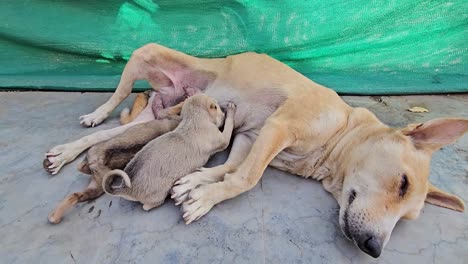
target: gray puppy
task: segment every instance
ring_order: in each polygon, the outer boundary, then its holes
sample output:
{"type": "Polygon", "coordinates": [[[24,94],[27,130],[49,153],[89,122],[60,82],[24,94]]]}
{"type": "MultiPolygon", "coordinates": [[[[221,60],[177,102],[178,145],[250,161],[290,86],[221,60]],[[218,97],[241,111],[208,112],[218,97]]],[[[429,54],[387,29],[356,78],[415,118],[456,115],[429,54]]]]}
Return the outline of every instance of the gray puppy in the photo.
{"type": "Polygon", "coordinates": [[[124,170],[113,170],[107,173],[104,177],[102,185],[105,192],[111,195],[122,197],[128,200],[142,202],[144,210],[149,210],[162,204],[168,195],[175,181],[203,166],[212,155],[227,148],[229,144],[233,129],[233,121],[235,110],[235,105],[231,103],[227,108],[226,121],[225,116],[215,99],[203,94],[197,94],[187,99],[183,104],[181,114],[182,120],[176,129],[153,140],[144,147],[135,156],[127,165],[124,170]],[[122,183],[119,187],[111,184],[120,177],[122,183]],[[225,122],[223,133],[218,128],[222,126],[225,122]]]}

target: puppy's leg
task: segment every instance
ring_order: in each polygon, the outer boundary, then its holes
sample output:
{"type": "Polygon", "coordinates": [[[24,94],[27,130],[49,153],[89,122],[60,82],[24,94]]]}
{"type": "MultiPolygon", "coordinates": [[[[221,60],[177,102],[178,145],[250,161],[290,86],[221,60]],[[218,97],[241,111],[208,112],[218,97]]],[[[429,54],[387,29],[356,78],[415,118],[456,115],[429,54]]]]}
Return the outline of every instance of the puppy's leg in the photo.
{"type": "Polygon", "coordinates": [[[201,185],[222,181],[226,173],[233,173],[238,166],[242,163],[252,147],[254,136],[247,133],[242,133],[235,135],[229,156],[225,164],[209,168],[201,168],[195,172],[183,177],[177,181],[171,191],[171,198],[175,200],[176,206],[187,200],[188,194],[190,191],[201,185]]]}
{"type": "Polygon", "coordinates": [[[261,130],[259,135],[247,157],[235,172],[225,175],[224,180],[225,181],[204,185],[189,192],[189,200],[183,203],[183,217],[187,224],[198,219],[208,212],[214,205],[220,202],[234,197],[254,187],[261,177],[265,169],[270,162],[280,151],[289,146],[294,142],[294,135],[286,128],[281,124],[280,120],[276,122],[270,118],[261,130]]]}
{"type": "Polygon", "coordinates": [[[127,108],[126,108],[121,112],[120,117],[120,121],[121,125],[124,125],[129,123],[135,119],[143,110],[147,105],[149,96],[147,95],[150,93],[145,92],[143,93],[139,93],[137,94],[135,99],[131,111],[127,108]]]}
{"type": "Polygon", "coordinates": [[[168,191],[164,192],[160,192],[153,194],[146,200],[142,202],[143,204],[143,210],[148,211],[156,207],[158,207],[162,205],[165,201],[165,200],[168,195],[168,191]]]}
{"type": "Polygon", "coordinates": [[[234,126],[234,116],[236,109],[236,108],[235,104],[231,103],[229,103],[227,107],[227,115],[225,120],[224,129],[221,135],[219,145],[220,143],[220,147],[219,151],[221,151],[227,148],[229,144],[231,139],[234,126]]]}
{"type": "Polygon", "coordinates": [[[67,197],[49,214],[48,219],[50,223],[56,224],[60,223],[64,214],[67,210],[75,205],[80,202],[91,200],[97,198],[103,194],[103,191],[100,185],[99,185],[92,179],[87,188],[82,192],[73,193],[67,197]]]}
{"type": "Polygon", "coordinates": [[[182,102],[174,106],[160,110],[156,116],[155,117],[156,119],[160,119],[171,118],[180,114],[181,112],[184,101],[182,101],[182,102]]]}

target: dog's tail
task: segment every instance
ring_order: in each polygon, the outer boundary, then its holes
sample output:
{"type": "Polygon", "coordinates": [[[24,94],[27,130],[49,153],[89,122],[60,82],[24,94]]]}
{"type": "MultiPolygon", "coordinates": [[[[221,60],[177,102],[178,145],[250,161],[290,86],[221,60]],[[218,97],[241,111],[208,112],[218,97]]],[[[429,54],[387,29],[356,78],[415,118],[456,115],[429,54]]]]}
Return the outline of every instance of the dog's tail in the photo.
{"type": "Polygon", "coordinates": [[[126,198],[131,192],[132,184],[131,186],[131,181],[129,177],[125,171],[117,169],[116,169],[106,173],[103,178],[102,184],[103,190],[107,193],[111,195],[118,196],[126,198]],[[113,182],[116,176],[122,178],[122,183],[118,186],[112,185],[113,182]]]}
{"type": "Polygon", "coordinates": [[[124,125],[129,123],[135,119],[143,110],[146,106],[147,106],[151,91],[150,90],[142,93],[137,94],[131,110],[131,112],[129,108],[124,108],[120,114],[120,121],[121,125],[124,125]]]}

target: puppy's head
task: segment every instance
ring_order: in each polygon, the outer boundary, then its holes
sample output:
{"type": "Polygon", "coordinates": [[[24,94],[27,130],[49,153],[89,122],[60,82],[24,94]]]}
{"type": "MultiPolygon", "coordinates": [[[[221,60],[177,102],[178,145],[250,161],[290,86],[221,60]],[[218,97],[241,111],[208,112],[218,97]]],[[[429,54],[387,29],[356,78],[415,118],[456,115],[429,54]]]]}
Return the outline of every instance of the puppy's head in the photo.
{"type": "Polygon", "coordinates": [[[451,143],[468,131],[468,119],[437,119],[425,123],[410,125],[403,129],[394,129],[383,126],[372,126],[361,128],[346,142],[347,146],[340,155],[339,173],[344,181],[331,188],[340,205],[339,221],[342,230],[346,237],[352,240],[361,250],[374,257],[378,257],[387,242],[394,227],[400,218],[415,219],[420,213],[425,201],[440,206],[459,211],[464,211],[463,201],[458,197],[446,193],[433,186],[428,180],[431,156],[433,152],[445,145],[451,143]]]}
{"type": "Polygon", "coordinates": [[[208,117],[210,121],[220,128],[224,122],[225,115],[215,99],[211,97],[201,93],[192,96],[187,99],[184,104],[182,110],[182,117],[184,118],[188,116],[191,116],[195,118],[204,118],[208,117]]]}

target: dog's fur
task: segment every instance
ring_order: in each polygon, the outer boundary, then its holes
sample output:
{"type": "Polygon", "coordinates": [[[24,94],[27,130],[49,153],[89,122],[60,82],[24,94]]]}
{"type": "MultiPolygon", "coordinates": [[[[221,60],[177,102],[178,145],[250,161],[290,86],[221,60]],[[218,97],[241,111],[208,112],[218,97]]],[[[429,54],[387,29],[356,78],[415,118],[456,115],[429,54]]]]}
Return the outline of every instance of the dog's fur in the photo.
{"type": "Polygon", "coordinates": [[[123,169],[127,164],[135,155],[139,151],[149,142],[161,135],[173,130],[180,122],[180,118],[170,118],[172,119],[154,120],[133,126],[121,134],[111,139],[93,146],[87,153],[86,157],[78,166],[78,170],[86,174],[90,174],[91,178],[88,186],[84,191],[73,193],[68,196],[49,214],[48,218],[49,222],[55,224],[60,223],[65,212],[77,203],[95,199],[103,194],[102,183],[104,175],[113,169],[123,169]]]}
{"type": "Polygon", "coordinates": [[[149,210],[164,203],[175,181],[203,166],[212,155],[227,148],[232,134],[235,108],[233,104],[228,105],[223,133],[219,131],[225,116],[215,100],[203,94],[199,94],[191,97],[185,101],[182,110],[182,121],[176,129],[164,135],[153,140],[143,147],[127,165],[124,170],[112,170],[105,175],[102,183],[104,191],[109,194],[122,197],[129,200],[142,202],[144,210],[149,210]],[[111,185],[116,177],[120,177],[124,184],[114,189],[111,185]]]}
{"type": "MultiPolygon", "coordinates": [[[[388,240],[395,224],[401,218],[415,218],[419,213],[425,201],[459,211],[464,211],[463,202],[455,196],[445,193],[431,185],[428,180],[431,154],[442,146],[453,142],[468,130],[468,119],[439,119],[409,126],[402,129],[390,128],[382,123],[367,109],[350,107],[332,90],[315,83],[284,64],[266,55],[251,53],[245,53],[218,59],[201,59],[155,44],[148,44],[134,52],[124,70],[117,90],[109,100],[92,113],[81,117],[82,124],[88,126],[98,125],[130,94],[134,81],[141,79],[147,79],[154,89],[162,92],[192,89],[197,89],[215,98],[222,107],[231,101],[238,106],[234,119],[235,131],[232,149],[228,159],[224,165],[202,170],[182,178],[173,195],[177,202],[192,201],[183,203],[184,217],[188,223],[208,212],[216,204],[236,196],[254,187],[268,165],[296,174],[321,181],[325,189],[332,193],[340,205],[340,225],[345,235],[371,256],[377,257],[388,240]]],[[[114,136],[124,130],[118,127],[63,145],[52,148],[46,155],[50,165],[48,169],[54,173],[91,145],[114,136]]]]}

